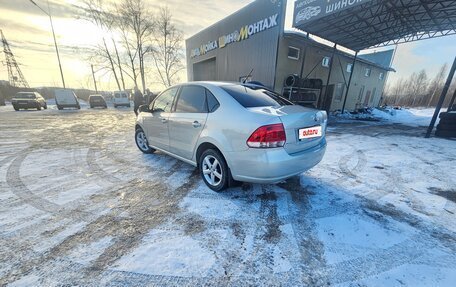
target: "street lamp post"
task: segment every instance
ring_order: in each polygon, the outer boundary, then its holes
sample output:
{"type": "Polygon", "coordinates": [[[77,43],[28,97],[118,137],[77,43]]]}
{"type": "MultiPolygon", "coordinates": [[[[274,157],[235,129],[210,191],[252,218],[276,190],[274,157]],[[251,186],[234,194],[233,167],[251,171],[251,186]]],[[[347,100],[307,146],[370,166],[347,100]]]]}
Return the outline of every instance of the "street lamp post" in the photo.
{"type": "Polygon", "coordinates": [[[62,67],[60,59],[59,52],[56,40],[53,24],[52,18],[50,13],[49,2],[49,0],[47,3],[49,12],[47,12],[44,10],[36,3],[32,0],[29,0],[31,3],[37,7],[43,12],[47,15],[49,16],[51,26],[54,42],[56,52],[59,66],[61,76],[63,87],[64,88],[66,88],[63,73],[62,67]]]}

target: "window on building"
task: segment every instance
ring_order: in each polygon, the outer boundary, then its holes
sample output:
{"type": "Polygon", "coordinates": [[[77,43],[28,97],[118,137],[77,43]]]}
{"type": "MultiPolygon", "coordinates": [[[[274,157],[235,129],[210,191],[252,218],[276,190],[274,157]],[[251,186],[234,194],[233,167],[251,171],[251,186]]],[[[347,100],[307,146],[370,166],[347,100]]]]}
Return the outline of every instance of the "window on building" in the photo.
{"type": "Polygon", "coordinates": [[[384,74],[382,71],[379,75],[379,80],[383,80],[384,76],[384,74]]]}
{"type": "Polygon", "coordinates": [[[366,68],[365,71],[365,75],[366,77],[370,77],[371,73],[371,68],[366,68]]]}
{"type": "Polygon", "coordinates": [[[300,49],[295,47],[289,46],[288,49],[288,58],[290,59],[297,60],[299,59],[300,49]]]}
{"type": "Polygon", "coordinates": [[[335,89],[334,96],[335,101],[342,101],[343,94],[344,90],[344,84],[342,83],[338,83],[335,85],[335,89]]]}
{"type": "Polygon", "coordinates": [[[329,67],[330,65],[331,58],[329,57],[324,57],[322,61],[322,66],[325,67],[329,67]]]}
{"type": "Polygon", "coordinates": [[[347,71],[349,73],[351,73],[353,68],[353,64],[347,64],[346,72],[347,71]]]}

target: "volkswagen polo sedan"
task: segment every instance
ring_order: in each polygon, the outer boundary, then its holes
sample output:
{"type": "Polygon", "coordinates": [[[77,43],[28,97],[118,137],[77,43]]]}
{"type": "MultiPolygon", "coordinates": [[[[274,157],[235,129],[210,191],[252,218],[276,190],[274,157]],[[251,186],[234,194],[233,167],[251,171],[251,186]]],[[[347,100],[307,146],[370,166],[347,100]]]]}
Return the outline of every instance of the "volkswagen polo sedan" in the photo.
{"type": "Polygon", "coordinates": [[[276,183],[306,171],[320,162],[325,152],[326,144],[325,135],[327,124],[327,112],[295,105],[267,88],[250,84],[215,82],[196,82],[174,86],[164,91],[148,106],[141,106],[135,128],[135,140],[138,147],[143,153],[152,153],[158,150],[199,168],[202,178],[209,188],[219,192],[238,181],[257,183],[276,183]]]}

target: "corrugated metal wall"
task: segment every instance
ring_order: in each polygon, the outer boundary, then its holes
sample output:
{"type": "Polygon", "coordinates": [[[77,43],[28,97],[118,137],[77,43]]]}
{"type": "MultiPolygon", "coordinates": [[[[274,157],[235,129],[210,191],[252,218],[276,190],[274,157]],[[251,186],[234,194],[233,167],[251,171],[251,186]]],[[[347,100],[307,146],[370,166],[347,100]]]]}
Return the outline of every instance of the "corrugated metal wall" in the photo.
{"type": "MultiPolygon", "coordinates": [[[[205,72],[202,76],[198,68],[194,69],[194,64],[216,57],[216,80],[227,81],[239,81],[239,77],[246,76],[254,68],[252,80],[259,81],[272,88],[274,84],[275,71],[276,67],[277,48],[279,36],[283,28],[284,13],[286,5],[286,1],[257,0],[235,13],[186,40],[187,62],[187,70],[189,82],[195,79],[201,80],[205,78],[205,72]],[[218,41],[220,36],[226,35],[235,31],[240,31],[241,27],[252,24],[278,13],[278,25],[269,29],[257,33],[244,40],[237,42],[233,42],[222,48],[217,48],[202,55],[191,58],[191,50],[199,47],[211,41],[218,41]],[[199,75],[194,75],[195,71],[199,75]]],[[[213,80],[210,77],[206,80],[213,80]]]]}

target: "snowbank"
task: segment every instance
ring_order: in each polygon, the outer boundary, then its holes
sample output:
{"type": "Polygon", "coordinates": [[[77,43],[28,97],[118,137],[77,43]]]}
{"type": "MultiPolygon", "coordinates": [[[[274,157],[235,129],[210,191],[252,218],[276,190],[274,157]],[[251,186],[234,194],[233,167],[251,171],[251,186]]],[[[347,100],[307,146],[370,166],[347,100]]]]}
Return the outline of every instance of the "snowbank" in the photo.
{"type": "MultiPolygon", "coordinates": [[[[416,108],[404,109],[398,110],[390,108],[384,109],[373,109],[372,114],[375,117],[385,120],[406,125],[415,126],[427,126],[429,125],[435,110],[434,108],[416,108]]],[[[441,111],[444,112],[443,108],[441,111]]],[[[438,119],[436,123],[438,123],[438,119]]]]}
{"type": "MultiPolygon", "coordinates": [[[[353,114],[352,113],[336,114],[336,118],[347,119],[361,120],[378,121],[388,121],[392,123],[396,123],[401,124],[412,126],[428,126],[432,118],[434,112],[434,108],[412,108],[394,109],[390,107],[385,108],[378,108],[368,109],[365,113],[361,113],[353,114]]],[[[447,110],[443,109],[440,111],[443,112],[447,110]]],[[[437,125],[439,121],[437,118],[436,125],[437,125]]]]}

